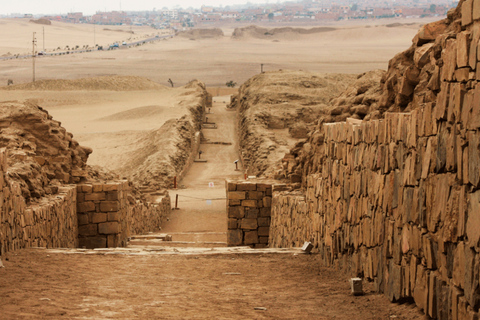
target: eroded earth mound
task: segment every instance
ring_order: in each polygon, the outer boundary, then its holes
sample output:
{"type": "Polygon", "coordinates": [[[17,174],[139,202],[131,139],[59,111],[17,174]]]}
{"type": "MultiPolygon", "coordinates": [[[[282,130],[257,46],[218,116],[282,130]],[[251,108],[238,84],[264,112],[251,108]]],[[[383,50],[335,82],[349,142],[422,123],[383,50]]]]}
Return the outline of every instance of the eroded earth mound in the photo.
{"type": "Polygon", "coordinates": [[[232,39],[248,39],[255,38],[253,39],[274,40],[298,40],[299,36],[312,35],[320,33],[328,32],[336,30],[335,28],[327,27],[318,27],[307,29],[303,28],[299,28],[285,27],[269,29],[253,25],[249,26],[236,28],[232,34],[232,39]]]}
{"type": "Polygon", "coordinates": [[[182,31],[177,34],[178,37],[187,38],[191,40],[219,38],[223,37],[224,35],[223,31],[219,28],[208,28],[204,29],[193,29],[185,31],[182,31]]]}
{"type": "Polygon", "coordinates": [[[279,162],[288,151],[301,139],[307,138],[309,131],[316,125],[319,118],[326,117],[331,121],[341,121],[352,115],[350,110],[337,109],[329,105],[330,100],[341,93],[356,80],[356,75],[334,74],[318,74],[299,71],[277,71],[260,74],[252,78],[242,85],[237,96],[233,97],[232,106],[239,108],[239,129],[241,154],[244,165],[249,175],[275,177],[281,169],[279,162]]]}
{"type": "Polygon", "coordinates": [[[8,165],[9,163],[8,177],[20,183],[23,195],[27,201],[35,198],[54,193],[58,186],[63,183],[76,183],[86,179],[88,175],[86,164],[88,156],[93,150],[81,146],[74,140],[72,134],[67,132],[60,122],[54,120],[47,112],[37,105],[29,103],[3,102],[0,106],[0,146],[9,149],[8,165]]]}

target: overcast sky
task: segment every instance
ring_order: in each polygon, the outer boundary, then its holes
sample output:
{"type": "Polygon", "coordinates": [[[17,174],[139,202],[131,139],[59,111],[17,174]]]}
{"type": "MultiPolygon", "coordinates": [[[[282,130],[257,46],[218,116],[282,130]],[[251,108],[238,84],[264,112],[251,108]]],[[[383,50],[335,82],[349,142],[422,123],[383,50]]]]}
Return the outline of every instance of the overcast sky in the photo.
{"type": "MultiPolygon", "coordinates": [[[[162,0],[69,0],[3,0],[0,6],[0,14],[8,15],[13,13],[50,14],[65,14],[69,12],[82,12],[86,15],[91,15],[98,11],[134,11],[153,10],[153,7],[160,11],[163,7],[172,8],[176,6],[186,8],[191,7],[198,8],[204,5],[225,6],[235,4],[243,4],[247,2],[256,3],[265,3],[269,1],[265,0],[202,0],[198,1],[192,0],[178,0],[174,1],[162,0]]],[[[273,0],[269,2],[277,2],[273,0]]]]}

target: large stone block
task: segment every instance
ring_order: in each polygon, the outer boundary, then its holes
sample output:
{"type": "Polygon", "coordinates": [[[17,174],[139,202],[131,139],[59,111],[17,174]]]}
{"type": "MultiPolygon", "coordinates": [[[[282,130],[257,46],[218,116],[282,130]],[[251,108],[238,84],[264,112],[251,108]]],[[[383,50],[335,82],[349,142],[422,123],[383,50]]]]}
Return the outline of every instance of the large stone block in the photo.
{"type": "Polygon", "coordinates": [[[241,206],[246,207],[251,207],[256,208],[258,206],[257,201],[258,200],[242,200],[241,202],[241,206]]]}
{"type": "Polygon", "coordinates": [[[254,230],[258,228],[258,226],[257,219],[242,219],[241,222],[241,229],[248,230],[254,230]]]}
{"type": "Polygon", "coordinates": [[[422,310],[426,313],[428,312],[428,289],[429,285],[428,284],[430,277],[429,273],[425,269],[420,263],[417,267],[415,286],[413,293],[413,299],[415,300],[415,304],[422,310]]]}
{"type": "Polygon", "coordinates": [[[245,216],[243,217],[250,219],[257,219],[259,215],[259,209],[257,208],[242,207],[240,207],[245,209],[245,216]]]}
{"type": "Polygon", "coordinates": [[[88,201],[102,201],[106,199],[106,194],[103,192],[99,192],[101,193],[89,193],[85,194],[85,200],[88,201]]]}
{"type": "Polygon", "coordinates": [[[83,237],[79,238],[79,247],[83,248],[84,247],[88,249],[102,248],[106,248],[107,246],[107,240],[106,236],[98,236],[94,237],[83,237]]]}
{"type": "Polygon", "coordinates": [[[88,214],[77,213],[79,214],[77,214],[78,224],[79,226],[88,224],[89,223],[88,214]]]}
{"type": "Polygon", "coordinates": [[[228,209],[228,216],[229,218],[233,218],[240,219],[244,217],[245,213],[245,207],[237,206],[229,206],[228,209]]]}
{"type": "Polygon", "coordinates": [[[468,180],[474,187],[479,186],[480,180],[480,135],[476,132],[469,132],[468,135],[469,146],[468,149],[468,180]]]}
{"type": "Polygon", "coordinates": [[[444,66],[442,70],[442,80],[447,81],[453,81],[454,79],[454,73],[456,68],[457,62],[456,56],[457,50],[457,41],[454,39],[450,39],[446,41],[446,45],[444,57],[444,66]]]}
{"type": "Polygon", "coordinates": [[[418,33],[418,45],[422,45],[424,43],[433,41],[446,30],[447,26],[445,22],[441,20],[439,21],[433,22],[425,25],[421,27],[418,33]]]}
{"type": "Polygon", "coordinates": [[[228,229],[230,230],[239,228],[238,227],[238,220],[233,218],[229,218],[228,221],[228,229]]]}
{"type": "Polygon", "coordinates": [[[257,188],[256,183],[239,183],[237,186],[237,191],[256,191],[257,188]]]}
{"type": "Polygon", "coordinates": [[[90,224],[86,225],[83,225],[78,227],[78,230],[79,236],[86,236],[84,237],[90,236],[94,236],[98,234],[98,231],[97,224],[90,224]]]}
{"type": "Polygon", "coordinates": [[[246,199],[246,192],[242,191],[231,191],[233,192],[228,192],[227,196],[229,200],[242,200],[246,199]]]}
{"type": "Polygon", "coordinates": [[[239,246],[243,244],[243,231],[239,229],[235,229],[237,230],[228,230],[227,233],[227,242],[228,246],[239,246]]]}
{"type": "MultiPolygon", "coordinates": [[[[469,58],[470,40],[470,36],[471,36],[470,32],[462,32],[457,34],[457,67],[460,68],[468,67],[469,65],[469,58]]],[[[468,78],[468,71],[467,73],[467,80],[468,78]]]]}
{"type": "Polygon", "coordinates": [[[268,227],[259,227],[258,230],[258,235],[260,236],[264,236],[268,237],[269,236],[269,232],[270,228],[268,227]]]}
{"type": "Polygon", "coordinates": [[[474,0],[473,3],[473,20],[479,20],[480,18],[480,1],[476,0],[474,0]]]}
{"type": "Polygon", "coordinates": [[[246,233],[245,231],[245,236],[244,243],[247,245],[258,244],[259,242],[257,231],[247,231],[246,233]]]}
{"type": "Polygon", "coordinates": [[[98,226],[98,232],[101,234],[116,234],[120,232],[121,231],[120,226],[121,225],[117,222],[107,222],[105,223],[100,223],[98,226]]]}
{"type": "Polygon", "coordinates": [[[81,203],[77,203],[77,212],[82,213],[91,212],[95,211],[95,204],[92,202],[85,202],[81,203]]]}
{"type": "Polygon", "coordinates": [[[111,184],[107,184],[103,185],[103,191],[107,192],[112,191],[116,191],[121,189],[121,184],[117,183],[113,183],[111,184]]]}
{"type": "Polygon", "coordinates": [[[120,202],[118,201],[102,201],[100,204],[100,211],[105,212],[115,212],[120,210],[120,202]]]}
{"type": "Polygon", "coordinates": [[[479,245],[480,237],[480,190],[474,193],[470,193],[468,196],[469,201],[468,202],[469,206],[468,207],[468,217],[466,225],[466,233],[468,240],[468,247],[476,247],[479,245]]]}
{"type": "Polygon", "coordinates": [[[462,5],[461,11],[462,15],[462,26],[466,26],[472,23],[473,23],[473,0],[466,0],[462,5]]]}
{"type": "Polygon", "coordinates": [[[106,222],[107,220],[107,213],[93,213],[92,218],[92,223],[97,223],[106,222]]]}

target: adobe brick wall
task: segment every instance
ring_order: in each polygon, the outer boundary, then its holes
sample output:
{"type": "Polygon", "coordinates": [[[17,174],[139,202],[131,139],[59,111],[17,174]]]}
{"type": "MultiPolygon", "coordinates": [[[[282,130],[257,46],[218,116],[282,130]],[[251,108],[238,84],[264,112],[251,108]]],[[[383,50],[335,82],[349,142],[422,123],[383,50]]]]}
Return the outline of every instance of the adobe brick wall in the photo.
{"type": "Polygon", "coordinates": [[[145,203],[136,200],[130,196],[130,187],[128,181],[111,182],[105,184],[99,183],[77,185],[78,203],[77,201],[79,246],[89,248],[125,247],[128,239],[132,234],[146,233],[159,230],[163,222],[171,210],[170,199],[168,195],[164,196],[160,203],[145,203]]]}
{"type": "MultiPolygon", "coordinates": [[[[456,104],[448,104],[447,110],[439,111],[443,99],[440,94],[437,107],[427,106],[408,114],[387,114],[385,120],[380,121],[324,124],[324,158],[320,174],[308,175],[306,194],[273,193],[272,218],[270,233],[270,245],[274,247],[300,246],[304,241],[312,242],[324,263],[348,270],[352,276],[361,276],[375,281],[376,288],[394,302],[409,297],[432,318],[453,319],[465,319],[478,314],[480,263],[480,175],[480,133],[477,126],[459,130],[461,117],[448,119],[447,114],[455,113],[456,104]]],[[[480,85],[472,93],[480,98],[480,85]]]]}
{"type": "Polygon", "coordinates": [[[8,252],[24,248],[35,247],[76,247],[78,243],[77,234],[76,199],[76,190],[75,186],[67,185],[60,188],[57,194],[43,198],[36,203],[31,205],[26,205],[25,200],[22,195],[19,184],[15,182],[8,181],[6,174],[8,168],[7,163],[8,150],[2,148],[0,151],[0,256],[8,252]]]}
{"type": "Polygon", "coordinates": [[[253,180],[245,181],[227,180],[226,183],[228,226],[227,239],[228,246],[238,246],[247,245],[256,248],[263,248],[268,247],[272,194],[273,189],[282,190],[286,186],[266,181],[257,181],[253,180]]]}

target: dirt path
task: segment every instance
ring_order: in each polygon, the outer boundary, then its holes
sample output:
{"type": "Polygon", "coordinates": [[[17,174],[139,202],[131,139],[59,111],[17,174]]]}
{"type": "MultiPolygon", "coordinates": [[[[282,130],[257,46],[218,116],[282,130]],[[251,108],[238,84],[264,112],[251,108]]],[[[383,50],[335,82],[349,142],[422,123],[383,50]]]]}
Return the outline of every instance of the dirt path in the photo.
{"type": "MultiPolygon", "coordinates": [[[[167,233],[172,235],[173,244],[180,242],[196,242],[194,243],[185,243],[185,245],[204,246],[226,246],[226,233],[227,229],[225,182],[226,178],[242,177],[242,171],[236,171],[234,161],[238,158],[236,138],[234,123],[236,115],[235,111],[227,110],[226,106],[230,100],[230,96],[222,96],[213,98],[213,105],[210,111],[206,116],[209,124],[205,127],[213,127],[215,123],[216,129],[202,129],[206,142],[201,144],[201,160],[207,162],[194,162],[184,179],[179,183],[180,188],[176,190],[169,190],[174,203],[177,194],[179,200],[178,204],[179,210],[174,210],[168,222],[163,227],[161,233],[167,233]]],[[[133,240],[133,245],[139,242],[133,240]]]]}
{"type": "Polygon", "coordinates": [[[133,240],[127,249],[81,250],[32,249],[9,253],[4,268],[0,268],[0,319],[241,319],[401,319],[410,320],[422,318],[422,314],[411,304],[391,304],[384,296],[373,293],[373,283],[364,283],[365,296],[351,296],[347,275],[322,267],[315,255],[301,254],[298,250],[244,249],[213,248],[225,246],[227,225],[226,220],[224,178],[242,176],[242,171],[235,171],[236,149],[233,121],[236,113],[226,110],[223,98],[217,98],[208,122],[216,122],[218,129],[204,130],[205,137],[211,141],[232,142],[232,145],[203,144],[201,149],[206,163],[195,163],[182,183],[186,188],[171,192],[174,200],[178,193],[180,210],[175,210],[162,232],[172,234],[173,242],[161,242],[157,240],[133,240]]]}

